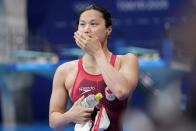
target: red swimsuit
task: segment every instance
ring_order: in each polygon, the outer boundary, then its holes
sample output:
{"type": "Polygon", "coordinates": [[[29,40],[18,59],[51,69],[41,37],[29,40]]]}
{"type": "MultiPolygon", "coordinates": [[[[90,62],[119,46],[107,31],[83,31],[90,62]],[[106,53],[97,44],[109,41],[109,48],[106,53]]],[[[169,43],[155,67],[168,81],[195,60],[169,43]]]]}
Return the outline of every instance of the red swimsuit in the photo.
{"type": "MultiPolygon", "coordinates": [[[[127,104],[127,99],[121,101],[116,98],[115,96],[109,89],[105,83],[101,74],[97,75],[90,74],[85,71],[82,65],[82,59],[79,59],[78,66],[78,71],[73,88],[72,93],[72,98],[73,102],[77,101],[80,97],[84,95],[86,97],[91,94],[96,94],[100,91],[103,95],[103,97],[100,101],[100,103],[106,110],[110,120],[110,126],[108,130],[111,131],[122,131],[121,118],[122,114],[126,108],[127,104]]],[[[113,54],[111,57],[110,63],[114,66],[116,58],[115,54],[114,56],[113,54]]]]}

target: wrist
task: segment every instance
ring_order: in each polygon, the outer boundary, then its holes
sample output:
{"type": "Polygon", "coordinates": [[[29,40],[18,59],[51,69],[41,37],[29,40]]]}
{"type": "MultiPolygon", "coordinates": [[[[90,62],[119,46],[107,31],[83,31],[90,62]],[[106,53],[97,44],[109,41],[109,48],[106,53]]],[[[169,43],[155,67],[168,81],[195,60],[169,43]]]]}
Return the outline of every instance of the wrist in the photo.
{"type": "Polygon", "coordinates": [[[97,53],[94,53],[94,55],[95,59],[99,57],[105,53],[102,51],[104,50],[100,49],[95,52],[97,53]]]}
{"type": "Polygon", "coordinates": [[[105,61],[106,63],[107,59],[105,55],[104,53],[105,52],[101,53],[95,57],[95,59],[98,65],[99,64],[100,64],[104,62],[105,61]]]}
{"type": "Polygon", "coordinates": [[[64,119],[65,117],[67,122],[68,123],[74,122],[73,116],[71,112],[69,111],[63,114],[64,115],[64,119]]]}

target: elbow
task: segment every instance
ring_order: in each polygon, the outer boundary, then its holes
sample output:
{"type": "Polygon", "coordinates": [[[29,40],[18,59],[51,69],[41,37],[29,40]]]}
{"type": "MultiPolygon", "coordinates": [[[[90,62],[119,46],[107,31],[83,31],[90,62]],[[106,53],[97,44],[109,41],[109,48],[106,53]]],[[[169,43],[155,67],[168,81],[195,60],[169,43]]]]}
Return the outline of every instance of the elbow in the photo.
{"type": "Polygon", "coordinates": [[[133,92],[134,88],[130,88],[126,87],[128,88],[119,88],[116,93],[117,94],[115,94],[118,100],[123,100],[129,97],[129,95],[133,92]]]}
{"type": "Polygon", "coordinates": [[[56,130],[56,127],[54,123],[50,121],[49,120],[49,125],[51,129],[56,130]]]}
{"type": "Polygon", "coordinates": [[[58,130],[59,129],[56,123],[50,120],[49,123],[50,128],[54,130],[58,130]]]}
{"type": "Polygon", "coordinates": [[[50,121],[49,124],[50,128],[54,130],[61,130],[65,128],[61,128],[57,123],[50,121]]]}
{"type": "Polygon", "coordinates": [[[115,94],[118,99],[119,100],[123,100],[129,97],[129,96],[133,91],[135,88],[137,84],[138,83],[130,85],[127,83],[127,84],[123,86],[123,89],[121,85],[120,85],[117,87],[115,88],[117,89],[116,94],[115,94]]]}
{"type": "Polygon", "coordinates": [[[55,125],[57,125],[52,115],[52,113],[50,113],[49,116],[49,124],[50,128],[56,130],[57,128],[57,126],[55,125]]]}
{"type": "Polygon", "coordinates": [[[126,99],[129,95],[129,91],[125,90],[119,90],[118,92],[117,90],[116,97],[119,99],[117,100],[122,100],[126,99]]]}
{"type": "Polygon", "coordinates": [[[49,121],[49,125],[51,129],[56,130],[56,126],[55,126],[54,122],[49,121]]]}
{"type": "Polygon", "coordinates": [[[50,118],[49,119],[49,125],[51,129],[56,130],[61,130],[65,128],[66,127],[64,127],[58,122],[57,121],[57,120],[50,118]]]}

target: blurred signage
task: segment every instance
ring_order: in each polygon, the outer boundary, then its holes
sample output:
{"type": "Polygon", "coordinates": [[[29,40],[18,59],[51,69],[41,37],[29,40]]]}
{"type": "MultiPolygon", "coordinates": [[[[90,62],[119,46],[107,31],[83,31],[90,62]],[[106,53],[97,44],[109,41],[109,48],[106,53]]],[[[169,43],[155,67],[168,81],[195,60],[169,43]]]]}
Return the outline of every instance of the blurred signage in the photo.
{"type": "Polygon", "coordinates": [[[168,0],[117,0],[116,5],[117,9],[120,11],[128,12],[131,11],[155,11],[168,10],[170,5],[170,1],[168,0]]]}
{"type": "Polygon", "coordinates": [[[138,44],[133,46],[142,45],[141,47],[159,47],[160,43],[155,40],[160,40],[165,30],[165,25],[169,25],[171,27],[179,22],[183,22],[185,18],[189,18],[185,16],[182,16],[182,12],[190,6],[195,5],[195,0],[190,1],[178,0],[113,0],[109,1],[105,0],[72,0],[56,1],[50,0],[41,4],[39,0],[29,0],[28,4],[34,2],[35,5],[28,9],[29,16],[29,22],[28,24],[30,29],[34,30],[36,25],[39,31],[53,44],[63,44],[69,47],[76,47],[75,42],[73,38],[73,34],[77,29],[75,22],[79,12],[85,7],[89,5],[94,3],[102,5],[110,11],[112,15],[114,21],[112,34],[109,41],[114,41],[118,37],[116,32],[120,31],[124,33],[124,37],[127,41],[131,41],[131,44],[138,43],[138,44]],[[46,13],[39,15],[37,18],[31,11],[35,10],[31,8],[34,8],[41,13],[46,13]],[[38,3],[43,5],[39,5],[40,9],[36,9],[39,7],[37,5],[38,3]]]}

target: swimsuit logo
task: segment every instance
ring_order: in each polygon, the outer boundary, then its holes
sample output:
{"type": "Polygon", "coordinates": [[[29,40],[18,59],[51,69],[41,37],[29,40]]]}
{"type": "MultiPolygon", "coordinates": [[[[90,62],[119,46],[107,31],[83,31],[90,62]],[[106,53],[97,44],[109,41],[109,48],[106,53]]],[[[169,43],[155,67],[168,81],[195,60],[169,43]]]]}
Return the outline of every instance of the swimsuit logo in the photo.
{"type": "Polygon", "coordinates": [[[106,87],[105,90],[106,99],[109,101],[114,101],[116,97],[108,87],[106,87]]]}
{"type": "Polygon", "coordinates": [[[91,87],[93,86],[89,87],[79,87],[79,91],[81,92],[81,96],[82,95],[93,90],[95,90],[95,87],[91,87]]]}

